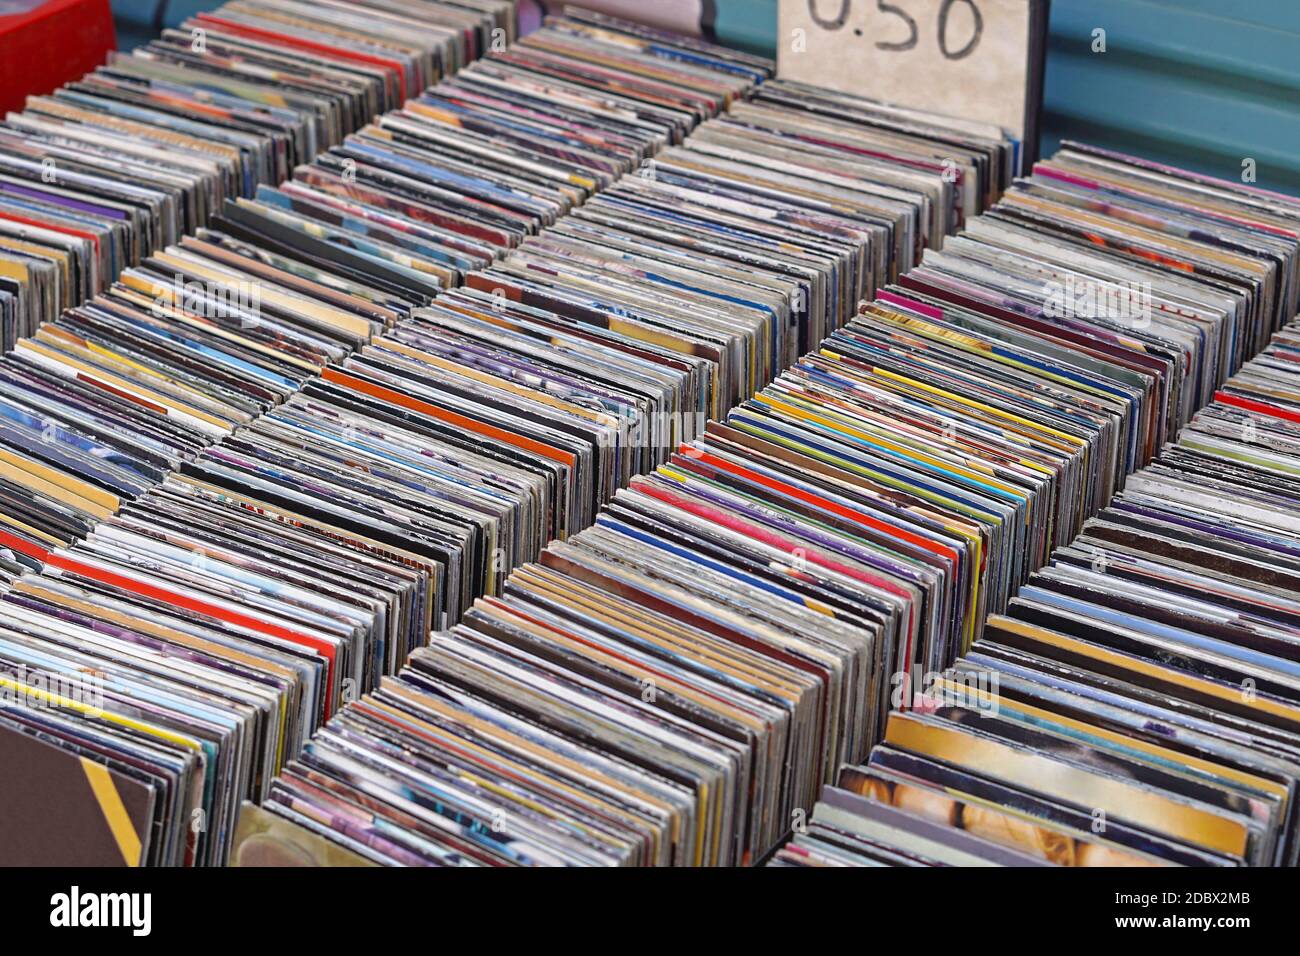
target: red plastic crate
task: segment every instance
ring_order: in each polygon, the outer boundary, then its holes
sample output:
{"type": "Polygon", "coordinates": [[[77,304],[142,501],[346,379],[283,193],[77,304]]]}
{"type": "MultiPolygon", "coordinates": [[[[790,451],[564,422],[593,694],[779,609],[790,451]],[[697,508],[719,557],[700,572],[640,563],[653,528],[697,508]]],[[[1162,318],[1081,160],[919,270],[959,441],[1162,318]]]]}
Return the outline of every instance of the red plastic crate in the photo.
{"type": "Polygon", "coordinates": [[[48,93],[65,83],[80,77],[104,62],[109,52],[117,47],[109,0],[0,0],[0,112],[21,109],[28,95],[48,93]]]}

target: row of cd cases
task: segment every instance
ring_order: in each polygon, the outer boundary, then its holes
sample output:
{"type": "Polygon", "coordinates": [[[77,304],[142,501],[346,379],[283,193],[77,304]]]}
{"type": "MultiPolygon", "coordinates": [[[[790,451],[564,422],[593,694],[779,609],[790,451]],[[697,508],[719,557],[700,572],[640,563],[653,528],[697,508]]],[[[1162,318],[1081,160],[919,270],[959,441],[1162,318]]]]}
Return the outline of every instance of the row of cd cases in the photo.
{"type": "Polygon", "coordinates": [[[1296,651],[1300,622],[1300,323],[1293,323],[1237,374],[1150,465],[1131,476],[1122,493],[1038,571],[950,668],[913,687],[912,707],[892,714],[881,743],[860,764],[845,764],[771,863],[778,866],[972,866],[1165,867],[1295,866],[1300,845],[1296,804],[1300,765],[1300,706],[1296,651]]]}
{"type": "Polygon", "coordinates": [[[469,865],[524,863],[730,864],[762,858],[845,763],[860,763],[885,731],[892,677],[946,669],[1016,593],[1297,309],[1293,202],[1078,146],[1012,184],[1018,148],[993,131],[776,80],[760,59],[575,11],[516,42],[508,3],[303,3],[231,2],[6,120],[0,186],[0,241],[7,354],[0,362],[0,690],[0,756],[43,783],[6,791],[2,861],[200,865],[265,859],[469,865]]]}
{"type": "Polygon", "coordinates": [[[615,495],[588,529],[554,542],[377,687],[330,720],[238,823],[233,862],[431,865],[719,865],[753,863],[795,831],[775,860],[786,865],[987,863],[1253,865],[1294,861],[1296,574],[1294,380],[1294,332],[1242,369],[1296,311],[1296,202],[1078,146],[1068,146],[894,282],[773,381],[615,495]]]}

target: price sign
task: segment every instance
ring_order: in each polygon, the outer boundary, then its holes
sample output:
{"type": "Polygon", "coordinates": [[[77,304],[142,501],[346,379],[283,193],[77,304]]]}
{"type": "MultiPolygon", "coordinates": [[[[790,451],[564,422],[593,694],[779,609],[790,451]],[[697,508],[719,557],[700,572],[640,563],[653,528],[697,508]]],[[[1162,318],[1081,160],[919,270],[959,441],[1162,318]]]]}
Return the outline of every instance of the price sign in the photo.
{"type": "Polygon", "coordinates": [[[1046,3],[1039,0],[779,0],[778,76],[946,115],[996,124],[1018,139],[1031,142],[1036,137],[1047,14],[1046,3]]]}

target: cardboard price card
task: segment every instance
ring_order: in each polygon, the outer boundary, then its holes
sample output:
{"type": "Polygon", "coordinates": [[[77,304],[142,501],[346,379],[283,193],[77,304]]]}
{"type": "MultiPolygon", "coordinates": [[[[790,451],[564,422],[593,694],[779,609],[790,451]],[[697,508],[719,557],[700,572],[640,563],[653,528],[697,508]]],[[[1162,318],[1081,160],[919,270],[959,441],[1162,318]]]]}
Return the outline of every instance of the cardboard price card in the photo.
{"type": "Polygon", "coordinates": [[[1036,140],[1048,4],[1039,0],[781,0],[779,8],[778,75],[782,78],[817,84],[902,106],[996,124],[1030,147],[1036,140]]]}

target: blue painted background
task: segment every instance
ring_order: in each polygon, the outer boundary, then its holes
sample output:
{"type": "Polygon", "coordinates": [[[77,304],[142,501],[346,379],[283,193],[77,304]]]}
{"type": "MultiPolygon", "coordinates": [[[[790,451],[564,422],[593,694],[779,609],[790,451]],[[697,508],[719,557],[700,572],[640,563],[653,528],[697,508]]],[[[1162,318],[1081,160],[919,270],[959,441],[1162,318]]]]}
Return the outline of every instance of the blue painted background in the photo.
{"type": "MultiPolygon", "coordinates": [[[[1239,177],[1245,157],[1255,159],[1258,185],[1300,194],[1300,0],[1053,0],[1046,80],[1043,153],[1050,153],[1062,137],[1079,138],[1228,177],[1239,177]],[[1106,29],[1106,53],[1091,52],[1093,29],[1106,29]]],[[[724,42],[772,55],[775,49],[777,0],[717,0],[717,35],[724,42]]],[[[153,2],[114,0],[121,47],[126,48],[152,36],[153,2]]],[[[168,24],[218,3],[175,0],[168,4],[168,24]]]]}

